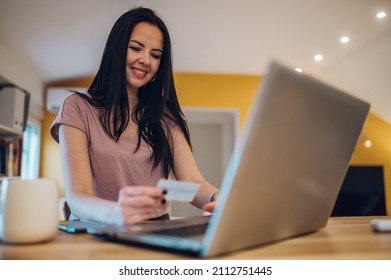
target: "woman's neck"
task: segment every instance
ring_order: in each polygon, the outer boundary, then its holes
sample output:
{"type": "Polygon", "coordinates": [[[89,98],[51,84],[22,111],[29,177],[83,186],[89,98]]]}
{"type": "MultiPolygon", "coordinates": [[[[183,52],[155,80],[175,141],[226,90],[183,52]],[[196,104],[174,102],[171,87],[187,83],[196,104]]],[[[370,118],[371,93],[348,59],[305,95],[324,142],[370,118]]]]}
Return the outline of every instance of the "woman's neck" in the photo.
{"type": "Polygon", "coordinates": [[[128,97],[129,107],[131,111],[137,103],[138,101],[138,89],[128,89],[128,97]]]}

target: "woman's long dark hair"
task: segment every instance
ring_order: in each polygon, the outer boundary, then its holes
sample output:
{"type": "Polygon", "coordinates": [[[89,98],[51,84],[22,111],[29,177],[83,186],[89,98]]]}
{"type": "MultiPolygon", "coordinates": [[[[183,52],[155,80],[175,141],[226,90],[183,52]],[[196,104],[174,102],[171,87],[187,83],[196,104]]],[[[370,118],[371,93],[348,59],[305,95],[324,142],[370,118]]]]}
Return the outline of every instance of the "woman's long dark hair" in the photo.
{"type": "Polygon", "coordinates": [[[191,147],[189,131],[178,101],[174,84],[172,68],[172,53],[170,36],[164,23],[152,10],[145,8],[136,8],[125,13],[115,23],[110,33],[106,43],[100,67],[88,91],[92,98],[80,93],[88,102],[94,106],[101,108],[100,121],[106,133],[117,142],[131,119],[138,125],[138,142],[135,152],[139,149],[142,138],[152,149],[152,154],[149,160],[153,161],[154,169],[162,162],[163,173],[166,178],[174,167],[173,154],[169,144],[173,145],[170,129],[173,123],[179,127],[191,147]],[[126,60],[129,40],[134,27],[142,21],[158,27],[163,34],[164,41],[163,52],[158,70],[155,79],[139,89],[138,96],[138,102],[131,113],[128,102],[126,72],[126,60]]]}

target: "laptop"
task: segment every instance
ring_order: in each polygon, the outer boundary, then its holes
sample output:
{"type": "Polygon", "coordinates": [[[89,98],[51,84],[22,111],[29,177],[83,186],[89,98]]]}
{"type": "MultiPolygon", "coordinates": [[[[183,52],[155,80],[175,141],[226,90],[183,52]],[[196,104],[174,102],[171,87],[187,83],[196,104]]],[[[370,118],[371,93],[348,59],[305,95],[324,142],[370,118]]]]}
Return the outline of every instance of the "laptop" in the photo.
{"type": "Polygon", "coordinates": [[[325,226],[331,213],[370,107],[368,103],[321,82],[311,77],[288,68],[274,61],[270,67],[255,98],[240,140],[236,146],[223,180],[218,204],[213,215],[165,221],[149,222],[118,227],[88,228],[88,233],[112,241],[168,250],[203,257],[210,257],[252,247],[271,243],[317,231],[325,226]],[[184,226],[186,235],[182,235],[184,226]]]}

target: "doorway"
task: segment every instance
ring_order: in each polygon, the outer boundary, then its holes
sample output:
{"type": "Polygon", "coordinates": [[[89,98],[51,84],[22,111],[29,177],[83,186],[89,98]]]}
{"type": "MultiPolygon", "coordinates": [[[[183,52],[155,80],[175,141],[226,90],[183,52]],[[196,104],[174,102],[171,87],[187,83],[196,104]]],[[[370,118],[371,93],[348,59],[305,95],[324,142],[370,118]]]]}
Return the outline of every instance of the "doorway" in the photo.
{"type": "MultiPolygon", "coordinates": [[[[220,187],[222,181],[236,143],[239,133],[239,112],[235,109],[209,108],[199,107],[185,107],[182,108],[187,120],[193,148],[194,157],[201,172],[205,179],[217,187],[220,187]]],[[[202,215],[202,211],[187,202],[182,202],[172,201],[171,217],[188,217],[202,215]]]]}

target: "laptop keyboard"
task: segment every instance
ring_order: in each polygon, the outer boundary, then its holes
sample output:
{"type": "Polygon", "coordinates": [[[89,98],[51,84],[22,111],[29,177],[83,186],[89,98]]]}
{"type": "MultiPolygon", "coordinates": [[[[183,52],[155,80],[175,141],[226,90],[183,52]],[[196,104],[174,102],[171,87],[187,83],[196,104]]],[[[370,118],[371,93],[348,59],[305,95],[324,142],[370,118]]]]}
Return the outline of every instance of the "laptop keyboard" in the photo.
{"type": "Polygon", "coordinates": [[[198,224],[180,227],[171,228],[169,229],[165,229],[153,231],[153,234],[166,235],[183,237],[188,236],[196,235],[205,233],[208,223],[204,223],[202,224],[198,224]]]}

